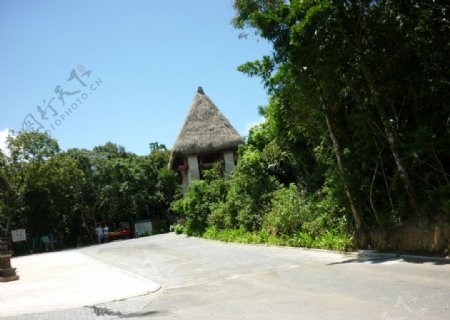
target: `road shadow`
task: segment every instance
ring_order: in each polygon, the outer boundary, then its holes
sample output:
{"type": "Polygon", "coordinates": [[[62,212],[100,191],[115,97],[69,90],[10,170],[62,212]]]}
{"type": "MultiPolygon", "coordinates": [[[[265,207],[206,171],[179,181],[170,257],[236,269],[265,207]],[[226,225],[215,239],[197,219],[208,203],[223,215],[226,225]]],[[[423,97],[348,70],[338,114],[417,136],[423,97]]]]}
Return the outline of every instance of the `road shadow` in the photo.
{"type": "Polygon", "coordinates": [[[363,252],[355,254],[347,254],[345,260],[340,262],[333,262],[326,265],[335,265],[355,263],[359,263],[380,264],[388,262],[395,262],[395,261],[411,263],[416,264],[421,264],[446,265],[450,265],[450,259],[448,258],[436,257],[418,256],[402,254],[380,253],[372,253],[363,252]]]}
{"type": "Polygon", "coordinates": [[[141,312],[127,313],[123,313],[119,311],[115,311],[109,308],[93,306],[88,308],[92,308],[94,312],[97,317],[110,316],[114,316],[120,318],[120,319],[125,318],[134,318],[150,316],[155,315],[166,315],[169,313],[166,311],[153,311],[141,312]]]}

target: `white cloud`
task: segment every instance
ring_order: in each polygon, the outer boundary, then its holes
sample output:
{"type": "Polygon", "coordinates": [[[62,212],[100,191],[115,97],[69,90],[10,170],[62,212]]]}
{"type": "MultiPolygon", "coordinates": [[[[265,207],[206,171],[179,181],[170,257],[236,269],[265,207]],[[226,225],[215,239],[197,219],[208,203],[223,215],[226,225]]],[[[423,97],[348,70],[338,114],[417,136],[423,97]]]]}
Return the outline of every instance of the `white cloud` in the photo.
{"type": "Polygon", "coordinates": [[[265,118],[261,116],[256,120],[250,122],[246,124],[245,129],[240,132],[241,136],[248,136],[249,134],[249,132],[252,127],[262,123],[266,120],[265,118]]]}
{"type": "Polygon", "coordinates": [[[0,148],[2,151],[4,153],[8,155],[9,155],[9,151],[8,151],[6,143],[6,139],[10,132],[10,130],[9,128],[5,128],[7,129],[0,130],[0,148]]]}

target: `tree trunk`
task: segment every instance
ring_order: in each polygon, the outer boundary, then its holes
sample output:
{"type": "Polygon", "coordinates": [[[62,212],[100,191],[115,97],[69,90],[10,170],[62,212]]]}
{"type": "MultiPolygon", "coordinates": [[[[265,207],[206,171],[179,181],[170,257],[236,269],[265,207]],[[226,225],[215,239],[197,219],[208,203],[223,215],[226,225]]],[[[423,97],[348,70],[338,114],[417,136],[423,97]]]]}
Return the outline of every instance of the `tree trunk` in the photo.
{"type": "Polygon", "coordinates": [[[394,207],[393,200],[391,194],[391,193],[389,190],[389,185],[386,176],[384,168],[383,160],[381,156],[380,158],[380,161],[383,178],[385,184],[387,196],[388,196],[389,201],[392,213],[393,211],[394,213],[394,207]]]}
{"type": "Polygon", "coordinates": [[[348,199],[353,216],[354,217],[357,231],[358,233],[362,227],[362,219],[359,210],[356,205],[350,190],[346,176],[344,162],[341,154],[340,147],[339,143],[335,134],[333,126],[330,120],[330,118],[325,106],[323,106],[325,113],[325,119],[335,153],[336,158],[339,172],[343,182],[344,188],[345,193],[348,199]]]}
{"type": "Polygon", "coordinates": [[[81,217],[82,219],[83,225],[88,235],[92,242],[93,243],[95,243],[95,239],[93,233],[93,232],[90,227],[89,229],[89,224],[84,214],[85,213],[81,213],[81,217]]]}
{"type": "MultiPolygon", "coordinates": [[[[412,181],[402,158],[399,151],[396,141],[395,137],[391,129],[385,114],[381,111],[379,111],[382,118],[382,120],[388,142],[390,147],[401,179],[405,189],[407,193],[409,202],[414,214],[416,217],[420,216],[420,212],[417,203],[414,187],[412,181]]],[[[380,107],[376,109],[381,109],[380,107]]]]}
{"type": "Polygon", "coordinates": [[[379,216],[374,203],[373,198],[373,188],[376,178],[376,174],[377,176],[379,162],[381,157],[381,152],[383,151],[380,151],[379,156],[378,156],[372,179],[370,186],[369,195],[369,201],[374,215],[378,225],[380,229],[382,228],[382,224],[379,216]]]}
{"type": "MultiPolygon", "coordinates": [[[[357,53],[360,57],[360,61],[358,65],[368,86],[373,99],[374,104],[380,117],[387,140],[403,185],[408,197],[409,203],[413,212],[414,216],[419,217],[420,213],[412,180],[402,158],[395,138],[394,131],[390,124],[384,108],[379,101],[377,92],[373,83],[368,67],[364,61],[363,39],[364,21],[365,18],[363,13],[364,9],[361,5],[362,4],[354,2],[352,5],[357,16],[358,24],[352,24],[355,33],[349,32],[344,32],[343,35],[346,36],[350,43],[353,43],[357,53]]],[[[337,1],[333,1],[334,4],[343,17],[345,16],[344,9],[341,2],[337,1]]],[[[343,30],[346,30],[345,23],[344,19],[343,30]]]]}
{"type": "Polygon", "coordinates": [[[342,180],[344,187],[344,191],[346,195],[355,221],[356,229],[356,234],[360,235],[362,228],[362,216],[351,193],[345,171],[345,167],[341,152],[340,145],[338,140],[335,134],[334,127],[331,121],[328,109],[326,106],[325,102],[319,82],[316,77],[315,79],[316,87],[322,108],[324,112],[325,116],[325,120],[329,134],[331,139],[337,162],[338,166],[338,170],[342,180]]]}
{"type": "Polygon", "coordinates": [[[432,146],[431,149],[432,151],[437,164],[438,164],[439,167],[443,177],[447,184],[448,185],[450,185],[450,180],[449,182],[448,176],[441,161],[440,161],[434,148],[432,146]]]}
{"type": "Polygon", "coordinates": [[[415,217],[420,217],[420,211],[418,206],[414,188],[411,177],[410,176],[402,158],[396,140],[395,135],[386,113],[378,98],[378,95],[376,91],[368,71],[368,68],[361,63],[360,66],[364,77],[368,85],[376,108],[382,123],[385,135],[389,145],[390,149],[395,161],[396,165],[398,171],[403,185],[408,197],[409,203],[415,217]]]}

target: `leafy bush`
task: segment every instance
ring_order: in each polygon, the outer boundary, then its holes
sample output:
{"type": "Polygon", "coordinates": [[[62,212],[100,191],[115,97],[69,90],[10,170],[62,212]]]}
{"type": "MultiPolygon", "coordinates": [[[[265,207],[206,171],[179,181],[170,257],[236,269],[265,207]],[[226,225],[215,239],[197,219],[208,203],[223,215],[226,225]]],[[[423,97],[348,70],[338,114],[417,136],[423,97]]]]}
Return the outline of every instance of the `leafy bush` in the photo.
{"type": "Polygon", "coordinates": [[[351,250],[354,248],[352,241],[352,239],[345,234],[335,234],[331,232],[328,232],[321,236],[316,238],[305,232],[299,232],[291,237],[285,235],[279,236],[274,236],[265,230],[261,230],[252,232],[244,230],[243,228],[235,229],[229,229],[221,230],[215,227],[208,227],[202,236],[207,239],[218,240],[229,242],[245,243],[250,244],[261,244],[287,246],[310,248],[319,248],[339,251],[343,252],[351,250]]]}
{"type": "Polygon", "coordinates": [[[346,209],[343,204],[344,199],[341,193],[342,188],[338,181],[339,179],[335,174],[335,172],[326,172],[324,186],[315,192],[309,194],[305,203],[305,209],[308,218],[302,226],[302,231],[312,235],[314,237],[318,237],[324,234],[329,230],[331,230],[335,233],[344,233],[348,232],[349,222],[346,216],[350,213],[346,209]]]}
{"type": "Polygon", "coordinates": [[[234,211],[230,206],[229,202],[220,202],[212,205],[212,209],[211,214],[207,217],[208,226],[212,226],[219,229],[232,229],[236,225],[236,221],[235,217],[232,212],[234,211]]]}
{"type": "Polygon", "coordinates": [[[190,235],[200,234],[207,228],[206,219],[210,212],[208,187],[205,181],[196,180],[190,185],[189,190],[182,199],[180,199],[172,203],[171,209],[177,214],[186,218],[185,227],[184,231],[190,235]]]}
{"type": "Polygon", "coordinates": [[[225,199],[228,187],[228,182],[220,176],[218,165],[216,167],[203,173],[206,180],[197,180],[193,181],[184,197],[172,203],[171,210],[180,217],[185,218],[184,232],[190,235],[200,235],[204,232],[208,225],[208,217],[214,208],[225,199]]]}
{"type": "Polygon", "coordinates": [[[291,243],[292,246],[297,246],[301,247],[310,248],[314,247],[315,241],[315,239],[309,234],[305,232],[299,232],[292,238],[291,243]]]}
{"type": "Polygon", "coordinates": [[[182,234],[184,232],[184,228],[183,225],[179,224],[175,224],[177,225],[171,225],[170,228],[170,232],[175,232],[177,234],[182,234]]]}
{"type": "Polygon", "coordinates": [[[284,187],[274,192],[270,205],[270,210],[265,218],[264,227],[265,229],[274,235],[291,235],[300,230],[303,224],[308,218],[308,213],[305,204],[304,195],[300,193],[295,185],[291,184],[288,188],[284,187]]]}
{"type": "Polygon", "coordinates": [[[185,196],[172,204],[172,210],[181,218],[185,220],[184,226],[172,230],[192,235],[196,235],[211,239],[244,243],[267,244],[325,248],[344,251],[351,247],[351,242],[345,233],[348,223],[345,217],[345,210],[339,205],[340,199],[334,188],[339,184],[333,171],[327,174],[322,188],[313,193],[301,192],[293,182],[287,186],[281,186],[286,171],[285,154],[273,143],[266,145],[259,143],[258,149],[254,146],[240,147],[238,163],[229,179],[222,178],[219,164],[214,169],[203,172],[204,180],[193,182],[185,196]]]}
{"type": "Polygon", "coordinates": [[[239,162],[234,170],[231,178],[229,191],[226,198],[227,209],[217,212],[227,217],[228,221],[235,222],[234,228],[241,228],[252,231],[259,230],[262,225],[266,206],[270,201],[272,192],[279,188],[279,183],[273,176],[269,174],[267,162],[263,154],[259,151],[251,147],[246,148],[242,147],[239,149],[240,155],[239,162]]]}
{"type": "Polygon", "coordinates": [[[253,232],[247,231],[243,228],[235,229],[230,229],[220,230],[215,227],[209,227],[202,236],[208,239],[219,240],[227,242],[232,242],[252,244],[264,244],[283,245],[283,239],[274,236],[263,230],[253,232]]]}
{"type": "Polygon", "coordinates": [[[353,248],[352,239],[345,234],[335,234],[328,230],[325,234],[316,239],[315,243],[315,247],[325,249],[340,251],[347,251],[353,248]]]}

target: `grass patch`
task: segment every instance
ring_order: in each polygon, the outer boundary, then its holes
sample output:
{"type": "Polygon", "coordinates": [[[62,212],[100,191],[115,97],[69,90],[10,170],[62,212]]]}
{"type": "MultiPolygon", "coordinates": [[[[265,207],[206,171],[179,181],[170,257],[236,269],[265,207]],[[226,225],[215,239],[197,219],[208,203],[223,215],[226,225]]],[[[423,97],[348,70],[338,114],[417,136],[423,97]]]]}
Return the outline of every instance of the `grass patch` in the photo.
{"type": "Polygon", "coordinates": [[[330,231],[318,237],[314,237],[307,233],[303,232],[299,232],[290,237],[285,235],[275,236],[264,230],[252,232],[246,231],[242,229],[230,229],[220,230],[214,227],[209,227],[201,236],[206,239],[219,240],[227,242],[231,242],[253,244],[262,244],[286,246],[324,249],[344,252],[353,250],[354,246],[351,238],[345,234],[336,234],[330,231]]]}

